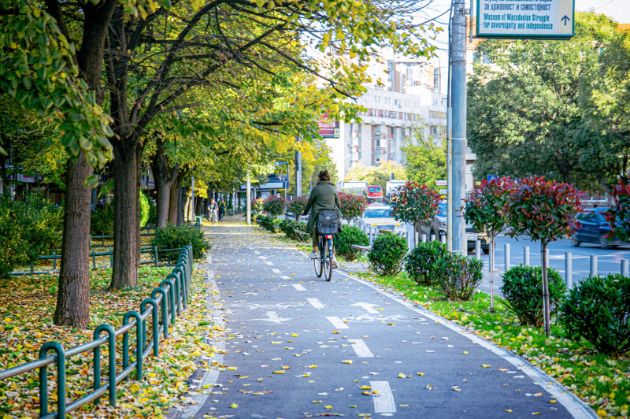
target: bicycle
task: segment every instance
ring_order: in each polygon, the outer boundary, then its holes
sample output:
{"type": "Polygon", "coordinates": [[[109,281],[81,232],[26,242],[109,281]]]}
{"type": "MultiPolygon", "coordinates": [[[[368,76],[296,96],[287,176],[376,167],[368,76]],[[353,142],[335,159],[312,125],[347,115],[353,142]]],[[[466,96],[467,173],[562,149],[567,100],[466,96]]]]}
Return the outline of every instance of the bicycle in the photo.
{"type": "Polygon", "coordinates": [[[319,278],[324,274],[326,281],[331,281],[333,268],[332,264],[334,247],[333,242],[333,234],[318,234],[318,243],[320,254],[318,258],[313,259],[313,263],[316,276],[319,278]]]}
{"type": "Polygon", "coordinates": [[[316,229],[318,236],[318,246],[320,254],[318,258],[313,259],[314,270],[318,278],[319,278],[324,274],[326,281],[331,281],[332,277],[334,251],[333,238],[338,231],[338,225],[339,221],[337,212],[332,210],[325,210],[320,213],[318,217],[316,229]]]}

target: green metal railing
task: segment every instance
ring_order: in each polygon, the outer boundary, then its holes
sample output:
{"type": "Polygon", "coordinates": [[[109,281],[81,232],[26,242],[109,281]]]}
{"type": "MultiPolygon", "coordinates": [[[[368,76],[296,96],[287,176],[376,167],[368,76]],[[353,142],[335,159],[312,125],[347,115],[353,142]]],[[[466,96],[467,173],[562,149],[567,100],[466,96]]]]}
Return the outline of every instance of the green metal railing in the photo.
{"type": "Polygon", "coordinates": [[[169,332],[169,325],[175,324],[176,318],[186,308],[190,298],[193,260],[192,245],[180,249],[177,263],[171,273],[140,303],[139,311],[131,310],[124,315],[121,328],[115,330],[110,324],[102,324],[95,328],[92,341],[66,350],[57,342],[46,342],[40,347],[38,360],[5,370],[0,371],[0,380],[24,374],[39,369],[39,398],[40,418],[65,418],[66,414],[90,402],[99,402],[100,397],[107,393],[110,406],[116,406],[116,385],[135,372],[136,380],[143,380],[143,360],[151,354],[159,356],[160,335],[167,339],[169,332]],[[66,396],[66,379],[67,373],[66,362],[69,357],[92,351],[94,379],[92,391],[77,400],[69,401],[66,396]],[[54,364],[57,370],[56,382],[57,402],[57,412],[49,412],[48,366],[54,364]],[[122,335],[122,365],[119,372],[117,369],[116,339],[122,335]],[[101,370],[101,348],[104,344],[108,348],[107,370],[104,374],[101,370]],[[135,353],[130,360],[130,332],[135,329],[135,353]],[[147,343],[147,323],[150,317],[152,330],[147,343]]]}

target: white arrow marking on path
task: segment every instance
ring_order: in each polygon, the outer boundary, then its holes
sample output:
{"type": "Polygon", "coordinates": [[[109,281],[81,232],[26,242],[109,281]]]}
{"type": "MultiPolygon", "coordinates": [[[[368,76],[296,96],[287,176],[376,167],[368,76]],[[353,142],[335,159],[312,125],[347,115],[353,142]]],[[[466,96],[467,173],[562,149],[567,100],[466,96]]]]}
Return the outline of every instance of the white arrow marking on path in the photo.
{"type": "Polygon", "coordinates": [[[327,316],[326,318],[335,328],[340,329],[349,329],[348,325],[343,322],[340,318],[333,316],[327,316]]]}
{"type": "Polygon", "coordinates": [[[260,251],[256,250],[253,252],[258,255],[260,254],[260,251]]]}
{"type": "Polygon", "coordinates": [[[273,262],[269,261],[265,261],[266,264],[270,266],[273,266],[274,265],[273,262]]]}
{"type": "Polygon", "coordinates": [[[273,268],[272,271],[273,272],[277,274],[280,274],[281,272],[279,269],[275,268],[273,268]]]}
{"type": "Polygon", "coordinates": [[[374,307],[378,306],[377,305],[363,302],[359,302],[359,303],[352,304],[352,307],[360,307],[367,311],[369,313],[374,314],[378,314],[378,312],[374,307]]]}
{"type": "Polygon", "coordinates": [[[265,260],[268,258],[264,256],[258,256],[260,259],[265,260]]]}
{"type": "Polygon", "coordinates": [[[323,309],[324,307],[324,305],[316,298],[307,298],[307,301],[316,309],[323,309]]]}
{"type": "Polygon", "coordinates": [[[280,277],[283,279],[288,280],[291,278],[288,276],[284,275],[280,277]]]}
{"type": "Polygon", "coordinates": [[[373,397],[374,409],[375,413],[396,413],[396,407],[393,394],[390,388],[388,381],[370,381],[370,385],[372,389],[372,392],[376,390],[377,394],[374,394],[373,397]]]}
{"type": "Polygon", "coordinates": [[[279,324],[283,322],[291,320],[291,318],[283,318],[277,315],[278,314],[274,311],[267,311],[266,314],[268,318],[264,319],[252,319],[254,320],[269,321],[274,323],[279,324]]]}
{"type": "Polygon", "coordinates": [[[301,285],[299,284],[292,284],[294,288],[298,291],[299,291],[303,292],[307,290],[301,285]]]}
{"type": "Polygon", "coordinates": [[[353,349],[359,358],[370,358],[374,357],[373,353],[370,350],[364,340],[360,339],[349,339],[348,341],[350,342],[353,349]]]}

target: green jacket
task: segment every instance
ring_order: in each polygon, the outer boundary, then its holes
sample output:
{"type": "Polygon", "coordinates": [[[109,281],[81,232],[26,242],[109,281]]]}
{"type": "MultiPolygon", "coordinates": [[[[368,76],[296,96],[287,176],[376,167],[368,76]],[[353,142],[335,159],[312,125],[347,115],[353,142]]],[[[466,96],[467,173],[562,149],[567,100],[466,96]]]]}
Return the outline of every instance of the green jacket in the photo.
{"type": "Polygon", "coordinates": [[[334,186],[332,183],[325,181],[320,181],[312,190],[306,207],[303,212],[303,215],[310,213],[309,219],[307,225],[307,231],[310,232],[314,228],[318,215],[324,210],[336,210],[341,218],[340,203],[334,186]]]}

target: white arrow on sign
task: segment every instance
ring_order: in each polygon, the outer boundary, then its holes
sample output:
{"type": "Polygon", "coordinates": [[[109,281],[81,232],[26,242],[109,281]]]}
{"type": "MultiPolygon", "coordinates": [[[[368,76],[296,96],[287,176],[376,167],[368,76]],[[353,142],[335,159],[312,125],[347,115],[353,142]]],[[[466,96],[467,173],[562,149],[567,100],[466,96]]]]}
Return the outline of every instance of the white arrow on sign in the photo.
{"type": "Polygon", "coordinates": [[[373,307],[377,307],[377,305],[369,303],[361,302],[351,305],[354,307],[360,307],[367,311],[369,313],[374,314],[378,314],[378,311],[373,307]]]}
{"type": "Polygon", "coordinates": [[[274,311],[267,311],[266,314],[268,318],[262,319],[254,319],[252,320],[269,321],[278,324],[282,323],[283,322],[291,320],[291,318],[283,318],[277,315],[278,314],[274,311]]]}

